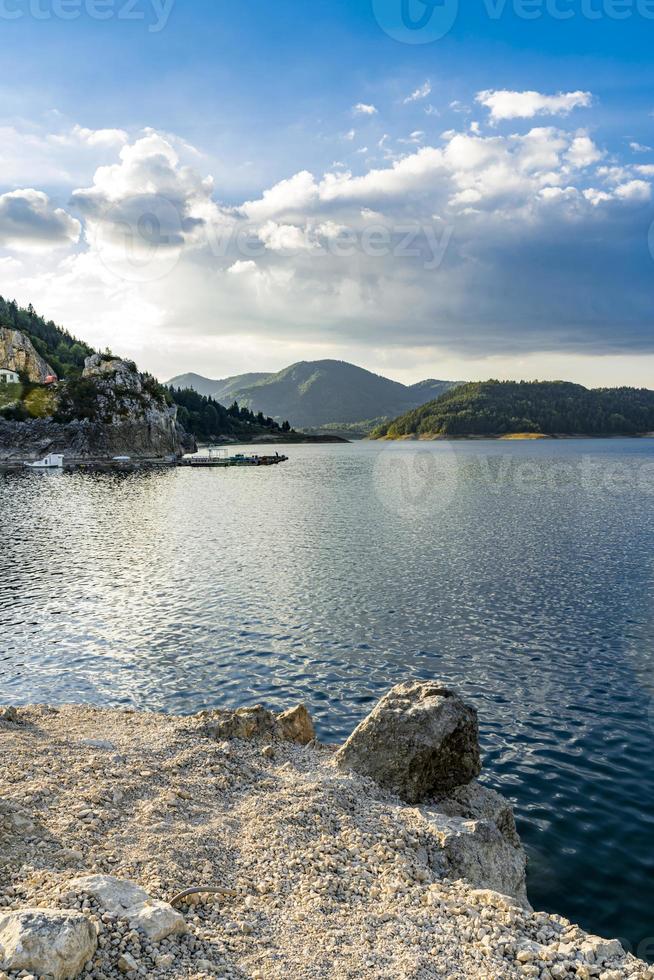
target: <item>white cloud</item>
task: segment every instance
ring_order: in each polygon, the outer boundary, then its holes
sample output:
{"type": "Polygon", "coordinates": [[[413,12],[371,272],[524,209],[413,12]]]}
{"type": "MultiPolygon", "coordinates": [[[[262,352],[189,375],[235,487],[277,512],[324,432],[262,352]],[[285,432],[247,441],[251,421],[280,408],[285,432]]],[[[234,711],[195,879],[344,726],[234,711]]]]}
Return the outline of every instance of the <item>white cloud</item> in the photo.
{"type": "Polygon", "coordinates": [[[406,104],[419,101],[428,97],[432,91],[431,82],[427,81],[402,101],[406,104]]]}
{"type": "Polygon", "coordinates": [[[59,136],[58,139],[64,142],[85,144],[92,147],[102,147],[113,148],[124,145],[129,139],[127,132],[121,129],[101,129],[93,130],[75,124],[68,135],[59,136]]]}
{"type": "Polygon", "coordinates": [[[257,272],[257,264],[252,260],[238,260],[231,265],[227,270],[230,275],[241,276],[257,272]]]}
{"type": "Polygon", "coordinates": [[[258,236],[268,250],[279,252],[287,252],[291,253],[303,250],[312,251],[320,246],[311,239],[309,227],[303,228],[295,225],[285,224],[278,224],[273,221],[268,221],[258,229],[258,236]]]}
{"type": "Polygon", "coordinates": [[[583,196],[595,207],[612,200],[612,194],[595,188],[588,188],[583,191],[583,196]]]}
{"type": "Polygon", "coordinates": [[[592,93],[583,91],[547,95],[534,91],[487,90],[477,93],[476,101],[489,109],[493,122],[518,118],[532,118],[537,115],[567,115],[575,108],[591,106],[592,93]]]}
{"type": "Polygon", "coordinates": [[[639,202],[649,201],[651,197],[651,186],[647,181],[635,179],[624,184],[618,185],[615,190],[615,196],[626,201],[641,201],[639,202]]]}
{"type": "Polygon", "coordinates": [[[70,201],[86,218],[86,238],[103,251],[132,249],[149,254],[155,249],[160,253],[192,243],[196,235],[204,230],[207,223],[219,220],[220,211],[212,199],[214,187],[212,177],[201,178],[191,167],[181,165],[177,152],[166,138],[150,131],[147,135],[122,148],[119,154],[120,163],[97,168],[92,186],[74,190],[70,201]]]}
{"type": "Polygon", "coordinates": [[[354,106],[352,110],[354,114],[365,115],[374,115],[378,113],[377,108],[373,105],[359,102],[354,106]]]}
{"type": "MultiPolygon", "coordinates": [[[[604,151],[583,132],[556,126],[537,126],[518,134],[449,131],[436,146],[406,146],[404,155],[370,169],[360,159],[355,173],[332,166],[325,174],[300,171],[262,190],[258,197],[230,207],[219,206],[212,178],[187,165],[175,139],[152,131],[122,146],[117,136],[112,157],[95,168],[71,198],[85,225],[85,238],[78,248],[79,223],[37,191],[22,191],[27,208],[51,217],[60,230],[47,232],[70,246],[68,253],[22,253],[14,216],[13,236],[6,235],[0,206],[0,236],[17,255],[0,256],[5,288],[36,303],[96,344],[111,343],[137,357],[139,346],[159,363],[168,349],[218,350],[227,345],[273,343],[290,347],[328,342],[346,349],[350,343],[414,347],[439,344],[454,350],[533,350],[546,334],[551,344],[585,344],[594,320],[582,309],[579,324],[570,321],[580,301],[576,270],[589,268],[599,333],[622,317],[630,324],[649,314],[649,286],[628,287],[644,263],[629,261],[621,243],[643,239],[633,228],[647,210],[654,170],[612,160],[611,166],[596,166],[604,151]],[[175,260],[156,267],[157,276],[134,285],[112,259],[112,250],[131,248],[143,217],[154,222],[154,234],[145,233],[144,253],[156,243],[175,260]],[[363,249],[363,235],[382,231],[390,247],[363,249]],[[411,255],[399,248],[408,228],[418,236],[411,255]]],[[[409,139],[424,138],[417,129],[409,139]]]]}
{"type": "Polygon", "coordinates": [[[566,154],[566,158],[574,167],[583,168],[587,167],[597,162],[602,158],[603,154],[588,136],[582,135],[575,138],[566,154]]]}
{"type": "Polygon", "coordinates": [[[631,150],[635,153],[643,153],[652,152],[652,148],[646,145],[641,144],[638,142],[630,142],[629,146],[631,150]]]}
{"type": "Polygon", "coordinates": [[[246,216],[254,220],[261,220],[287,213],[307,209],[318,196],[318,188],[312,174],[307,171],[301,171],[290,178],[283,180],[264,192],[261,200],[244,202],[241,209],[246,216]]]}
{"type": "Polygon", "coordinates": [[[80,236],[81,224],[63,209],[54,207],[45,193],[32,189],[22,189],[0,195],[0,245],[18,250],[50,249],[54,247],[66,247],[77,243],[80,236]]]}

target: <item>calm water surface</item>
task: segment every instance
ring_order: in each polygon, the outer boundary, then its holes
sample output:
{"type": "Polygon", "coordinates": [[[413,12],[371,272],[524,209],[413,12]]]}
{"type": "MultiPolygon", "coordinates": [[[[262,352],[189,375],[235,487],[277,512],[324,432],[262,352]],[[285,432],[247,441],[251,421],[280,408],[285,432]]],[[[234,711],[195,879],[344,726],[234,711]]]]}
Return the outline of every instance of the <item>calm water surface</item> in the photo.
{"type": "Polygon", "coordinates": [[[530,857],[530,895],[535,906],[558,911],[600,933],[624,936],[635,949],[654,933],[654,770],[652,766],[654,587],[654,440],[572,441],[560,442],[292,446],[288,464],[266,469],[155,472],[126,475],[0,474],[0,703],[75,701],[128,705],[184,713],[207,707],[263,702],[280,708],[302,699],[311,707],[323,738],[340,740],[389,686],[403,679],[438,677],[456,686],[480,711],[487,782],[512,797],[530,857]]]}

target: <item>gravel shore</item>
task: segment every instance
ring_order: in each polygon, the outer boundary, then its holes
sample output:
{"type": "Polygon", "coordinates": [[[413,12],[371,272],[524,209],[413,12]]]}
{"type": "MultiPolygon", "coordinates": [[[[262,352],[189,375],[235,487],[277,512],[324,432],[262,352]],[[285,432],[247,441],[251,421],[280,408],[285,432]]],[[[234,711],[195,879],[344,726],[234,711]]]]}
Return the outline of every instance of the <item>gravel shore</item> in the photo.
{"type": "MultiPolygon", "coordinates": [[[[421,806],[409,806],[368,779],[336,767],[332,748],[313,742],[305,746],[276,738],[221,738],[210,732],[206,716],[183,717],[74,706],[61,708],[32,707],[0,712],[0,922],[7,911],[34,908],[82,910],[98,932],[98,948],[80,975],[92,978],[265,978],[435,980],[510,978],[654,979],[654,969],[555,915],[533,912],[512,899],[467,883],[440,877],[428,858],[436,834],[421,806]],[[195,895],[178,904],[188,931],[155,942],[72,883],[90,873],[136,881],[152,898],[167,901],[190,887],[218,888],[220,893],[195,895]]],[[[27,977],[25,971],[0,975],[27,977]]]]}

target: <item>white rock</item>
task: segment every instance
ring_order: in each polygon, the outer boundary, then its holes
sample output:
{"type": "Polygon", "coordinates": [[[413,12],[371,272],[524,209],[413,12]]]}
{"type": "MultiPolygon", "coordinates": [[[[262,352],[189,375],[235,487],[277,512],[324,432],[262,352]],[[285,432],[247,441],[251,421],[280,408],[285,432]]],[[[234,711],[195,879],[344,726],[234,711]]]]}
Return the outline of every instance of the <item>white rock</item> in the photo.
{"type": "Polygon", "coordinates": [[[128,910],[128,915],[130,927],[142,931],[151,941],[158,942],[169,936],[183,934],[187,929],[185,918],[168,903],[150,898],[147,903],[128,910]]]}
{"type": "Polygon", "coordinates": [[[132,929],[139,929],[154,941],[159,941],[170,935],[184,933],[187,927],[183,916],[168,903],[151,898],[145,890],[133,882],[119,879],[106,875],[97,874],[77,878],[70,883],[70,889],[75,892],[88,894],[104,909],[114,915],[126,917],[132,929]]]}
{"type": "Polygon", "coordinates": [[[148,901],[150,896],[145,890],[133,882],[101,874],[95,874],[76,878],[68,884],[71,891],[90,895],[101,907],[115,915],[124,915],[127,909],[148,901]]]}
{"type": "Polygon", "coordinates": [[[137,972],[138,968],[138,964],[132,955],[126,952],[119,957],[117,965],[119,970],[123,973],[137,972]]]}
{"type": "Polygon", "coordinates": [[[0,915],[0,969],[16,971],[33,971],[40,976],[48,975],[57,980],[68,980],[78,975],[86,962],[93,957],[97,944],[97,936],[92,924],[83,913],[64,910],[26,909],[0,915]]]}
{"type": "Polygon", "coordinates": [[[589,935],[581,945],[581,952],[585,959],[590,963],[602,964],[625,956],[625,952],[621,944],[617,939],[609,940],[600,937],[589,935]]]}
{"type": "Polygon", "coordinates": [[[115,744],[108,740],[90,738],[92,739],[84,739],[81,744],[86,747],[100,749],[111,750],[115,750],[116,748],[115,744]]]}

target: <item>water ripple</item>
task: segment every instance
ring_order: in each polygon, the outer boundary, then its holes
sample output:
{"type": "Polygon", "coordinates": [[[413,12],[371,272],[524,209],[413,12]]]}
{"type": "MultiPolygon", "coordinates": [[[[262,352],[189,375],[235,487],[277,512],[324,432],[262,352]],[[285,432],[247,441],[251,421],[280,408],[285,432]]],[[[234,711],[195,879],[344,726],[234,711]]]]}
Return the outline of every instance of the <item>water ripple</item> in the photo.
{"type": "Polygon", "coordinates": [[[0,476],[0,700],[126,704],[175,712],[261,701],[282,708],[301,698],[310,705],[323,738],[340,740],[389,686],[408,677],[439,677],[460,689],[480,710],[487,780],[514,800],[522,836],[530,851],[530,892],[535,905],[564,913],[595,931],[625,937],[635,949],[652,933],[654,788],[652,745],[654,542],[652,442],[615,440],[525,444],[416,444],[294,447],[289,464],[267,470],[174,471],[130,474],[17,474],[0,476]]]}

